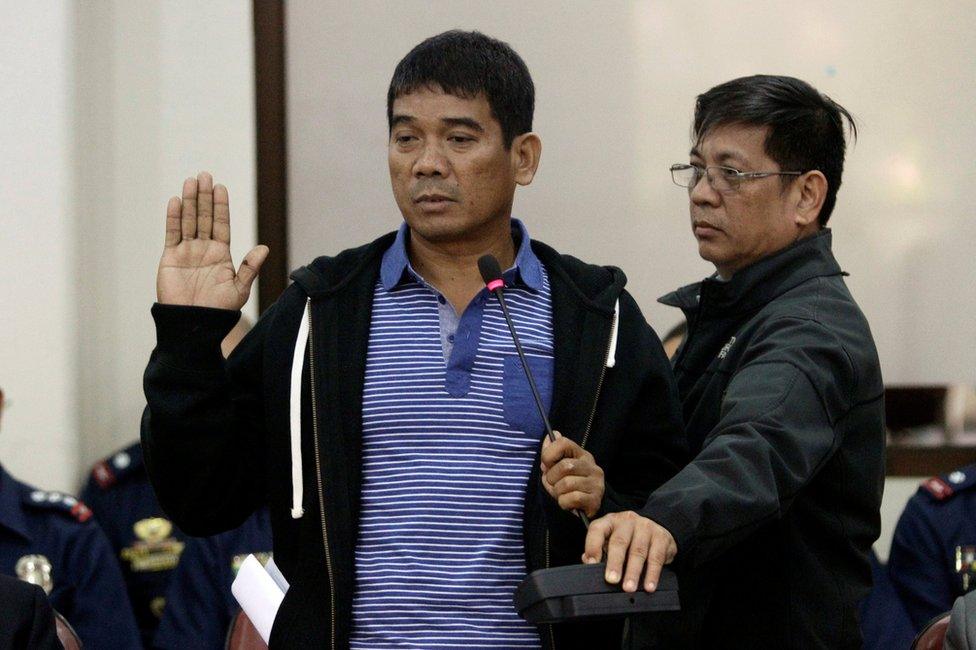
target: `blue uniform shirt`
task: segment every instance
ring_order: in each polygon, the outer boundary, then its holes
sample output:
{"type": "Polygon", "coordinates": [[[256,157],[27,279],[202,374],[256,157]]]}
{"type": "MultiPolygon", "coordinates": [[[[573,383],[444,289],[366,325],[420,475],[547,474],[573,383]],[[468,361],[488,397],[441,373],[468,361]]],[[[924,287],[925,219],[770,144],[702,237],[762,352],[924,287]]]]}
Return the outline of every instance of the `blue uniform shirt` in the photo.
{"type": "Polygon", "coordinates": [[[23,578],[47,587],[51,605],[69,621],[86,647],[120,649],[141,648],[140,638],[121,574],[108,541],[84,504],[71,496],[38,490],[16,480],[0,467],[0,573],[23,578]]]}
{"type": "Polygon", "coordinates": [[[242,562],[248,554],[255,554],[263,565],[270,556],[272,548],[272,535],[268,508],[262,508],[250,516],[239,528],[213,536],[200,538],[188,537],[180,563],[169,585],[166,607],[153,646],[164,650],[173,649],[183,650],[187,648],[223,650],[227,632],[233,618],[241,609],[231,592],[231,585],[242,562]]]}
{"type": "Polygon", "coordinates": [[[164,515],[155,496],[144,465],[141,447],[138,442],[115,453],[95,465],[81,496],[108,537],[120,565],[145,648],[150,646],[161,618],[168,584],[184,546],[184,535],[164,515]]]}
{"type": "Polygon", "coordinates": [[[869,557],[872,575],[872,590],[859,607],[862,634],[864,641],[864,650],[888,650],[909,648],[915,636],[915,631],[909,619],[901,600],[895,592],[890,580],[886,566],[881,564],[873,551],[869,557]]]}
{"type": "Polygon", "coordinates": [[[892,582],[906,609],[916,631],[936,615],[949,611],[955,599],[976,587],[976,480],[976,465],[971,465],[946,475],[927,479],[908,503],[897,524],[889,557],[888,570],[892,582]]]}

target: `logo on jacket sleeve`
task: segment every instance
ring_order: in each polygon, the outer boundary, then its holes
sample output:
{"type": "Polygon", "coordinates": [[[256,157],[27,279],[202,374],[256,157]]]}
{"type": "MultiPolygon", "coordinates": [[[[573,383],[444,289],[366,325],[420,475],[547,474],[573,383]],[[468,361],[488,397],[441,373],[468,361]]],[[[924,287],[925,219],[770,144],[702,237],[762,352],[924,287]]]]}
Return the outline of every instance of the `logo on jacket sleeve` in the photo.
{"type": "Polygon", "coordinates": [[[718,355],[718,359],[725,359],[736,340],[736,336],[732,336],[728,342],[722,347],[718,355]]]}

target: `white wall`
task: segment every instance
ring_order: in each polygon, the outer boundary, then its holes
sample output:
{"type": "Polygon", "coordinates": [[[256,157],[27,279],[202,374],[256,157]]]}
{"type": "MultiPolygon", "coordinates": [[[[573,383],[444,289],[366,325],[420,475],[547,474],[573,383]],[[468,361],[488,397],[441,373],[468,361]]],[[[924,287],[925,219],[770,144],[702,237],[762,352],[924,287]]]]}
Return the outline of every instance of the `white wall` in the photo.
{"type": "Polygon", "coordinates": [[[807,80],[851,110],[860,120],[861,138],[850,154],[833,221],[837,258],[851,274],[848,284],[872,323],[888,383],[976,382],[976,284],[969,282],[976,231],[971,195],[976,179],[971,150],[976,130],[971,114],[976,101],[976,3],[959,1],[928,3],[882,0],[804,4],[752,0],[731,5],[721,0],[568,2],[557,0],[434,1],[408,5],[371,0],[350,4],[338,1],[296,0],[288,3],[290,265],[295,266],[394,228],[401,219],[391,196],[386,165],[385,91],[396,62],[419,40],[449,28],[478,29],[509,42],[524,57],[538,87],[535,129],[543,139],[542,165],[534,184],[517,192],[515,214],[524,218],[534,236],[591,261],[617,264],[627,272],[632,290],[652,324],[661,331],[681,318],[676,311],[655,304],[656,297],[677,286],[700,279],[711,269],[699,260],[688,223],[687,195],[669,181],[668,164],[687,159],[694,96],[727,79],[758,72],[793,75],[807,80]]]}
{"type": "Polygon", "coordinates": [[[17,476],[45,487],[74,491],[84,473],[94,460],[137,438],[143,399],[140,378],[155,340],[149,310],[154,298],[155,270],[162,247],[166,200],[180,191],[183,178],[206,168],[230,188],[236,260],[254,244],[256,231],[254,151],[253,48],[250,2],[137,1],[4,3],[0,31],[4,85],[2,106],[14,106],[15,114],[2,120],[3,236],[0,240],[0,383],[11,402],[0,432],[0,461],[17,476]]]}
{"type": "Polygon", "coordinates": [[[0,426],[0,461],[8,471],[62,488],[73,484],[79,429],[74,413],[77,402],[73,296],[76,261],[71,213],[73,208],[71,121],[73,112],[70,34],[73,12],[68,4],[56,2],[18,3],[10,2],[0,5],[0,103],[4,113],[0,123],[0,309],[0,384],[9,403],[0,426]]]}

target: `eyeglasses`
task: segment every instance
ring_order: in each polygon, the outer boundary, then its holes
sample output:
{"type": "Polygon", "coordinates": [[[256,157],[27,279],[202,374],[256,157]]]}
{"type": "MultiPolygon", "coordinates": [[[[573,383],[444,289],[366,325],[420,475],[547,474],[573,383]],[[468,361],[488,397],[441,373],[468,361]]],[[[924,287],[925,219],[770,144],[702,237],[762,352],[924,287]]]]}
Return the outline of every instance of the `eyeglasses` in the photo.
{"type": "Polygon", "coordinates": [[[743,172],[733,168],[722,166],[712,166],[704,167],[688,164],[673,164],[670,168],[673,182],[677,185],[691,190],[695,188],[702,177],[706,177],[710,186],[718,192],[727,193],[737,191],[743,181],[778,175],[788,175],[799,176],[805,172],[798,171],[743,172]]]}

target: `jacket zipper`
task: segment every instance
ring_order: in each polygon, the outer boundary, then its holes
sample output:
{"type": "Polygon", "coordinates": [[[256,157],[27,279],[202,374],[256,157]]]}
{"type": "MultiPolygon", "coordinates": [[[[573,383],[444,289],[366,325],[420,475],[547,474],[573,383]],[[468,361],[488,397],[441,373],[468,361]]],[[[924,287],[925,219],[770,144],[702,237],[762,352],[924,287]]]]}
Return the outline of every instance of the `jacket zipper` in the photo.
{"type": "Polygon", "coordinates": [[[606,351],[601,369],[601,373],[589,417],[581,443],[581,448],[585,448],[595,416],[598,402],[605,376],[611,350],[611,346],[613,335],[613,330],[616,325],[617,314],[615,310],[611,325],[611,334],[607,341],[606,351]]]}
{"type": "Polygon", "coordinates": [[[319,432],[317,413],[317,394],[316,390],[314,352],[314,331],[311,304],[311,298],[307,298],[309,326],[309,348],[310,382],[312,405],[313,442],[320,513],[321,526],[330,590],[330,601],[331,649],[335,650],[336,644],[336,620],[335,587],[331,557],[328,541],[320,455],[319,432]]]}
{"type": "MultiPolygon", "coordinates": [[[[597,405],[606,373],[607,364],[611,351],[611,346],[613,335],[613,330],[616,325],[617,314],[615,310],[612,320],[610,336],[607,341],[606,350],[596,391],[589,417],[580,446],[585,449],[585,447],[595,416],[597,405]]],[[[547,527],[545,538],[545,568],[550,568],[550,534],[547,527]]],[[[555,650],[555,645],[553,625],[549,624],[550,650],[555,650]]]]}

